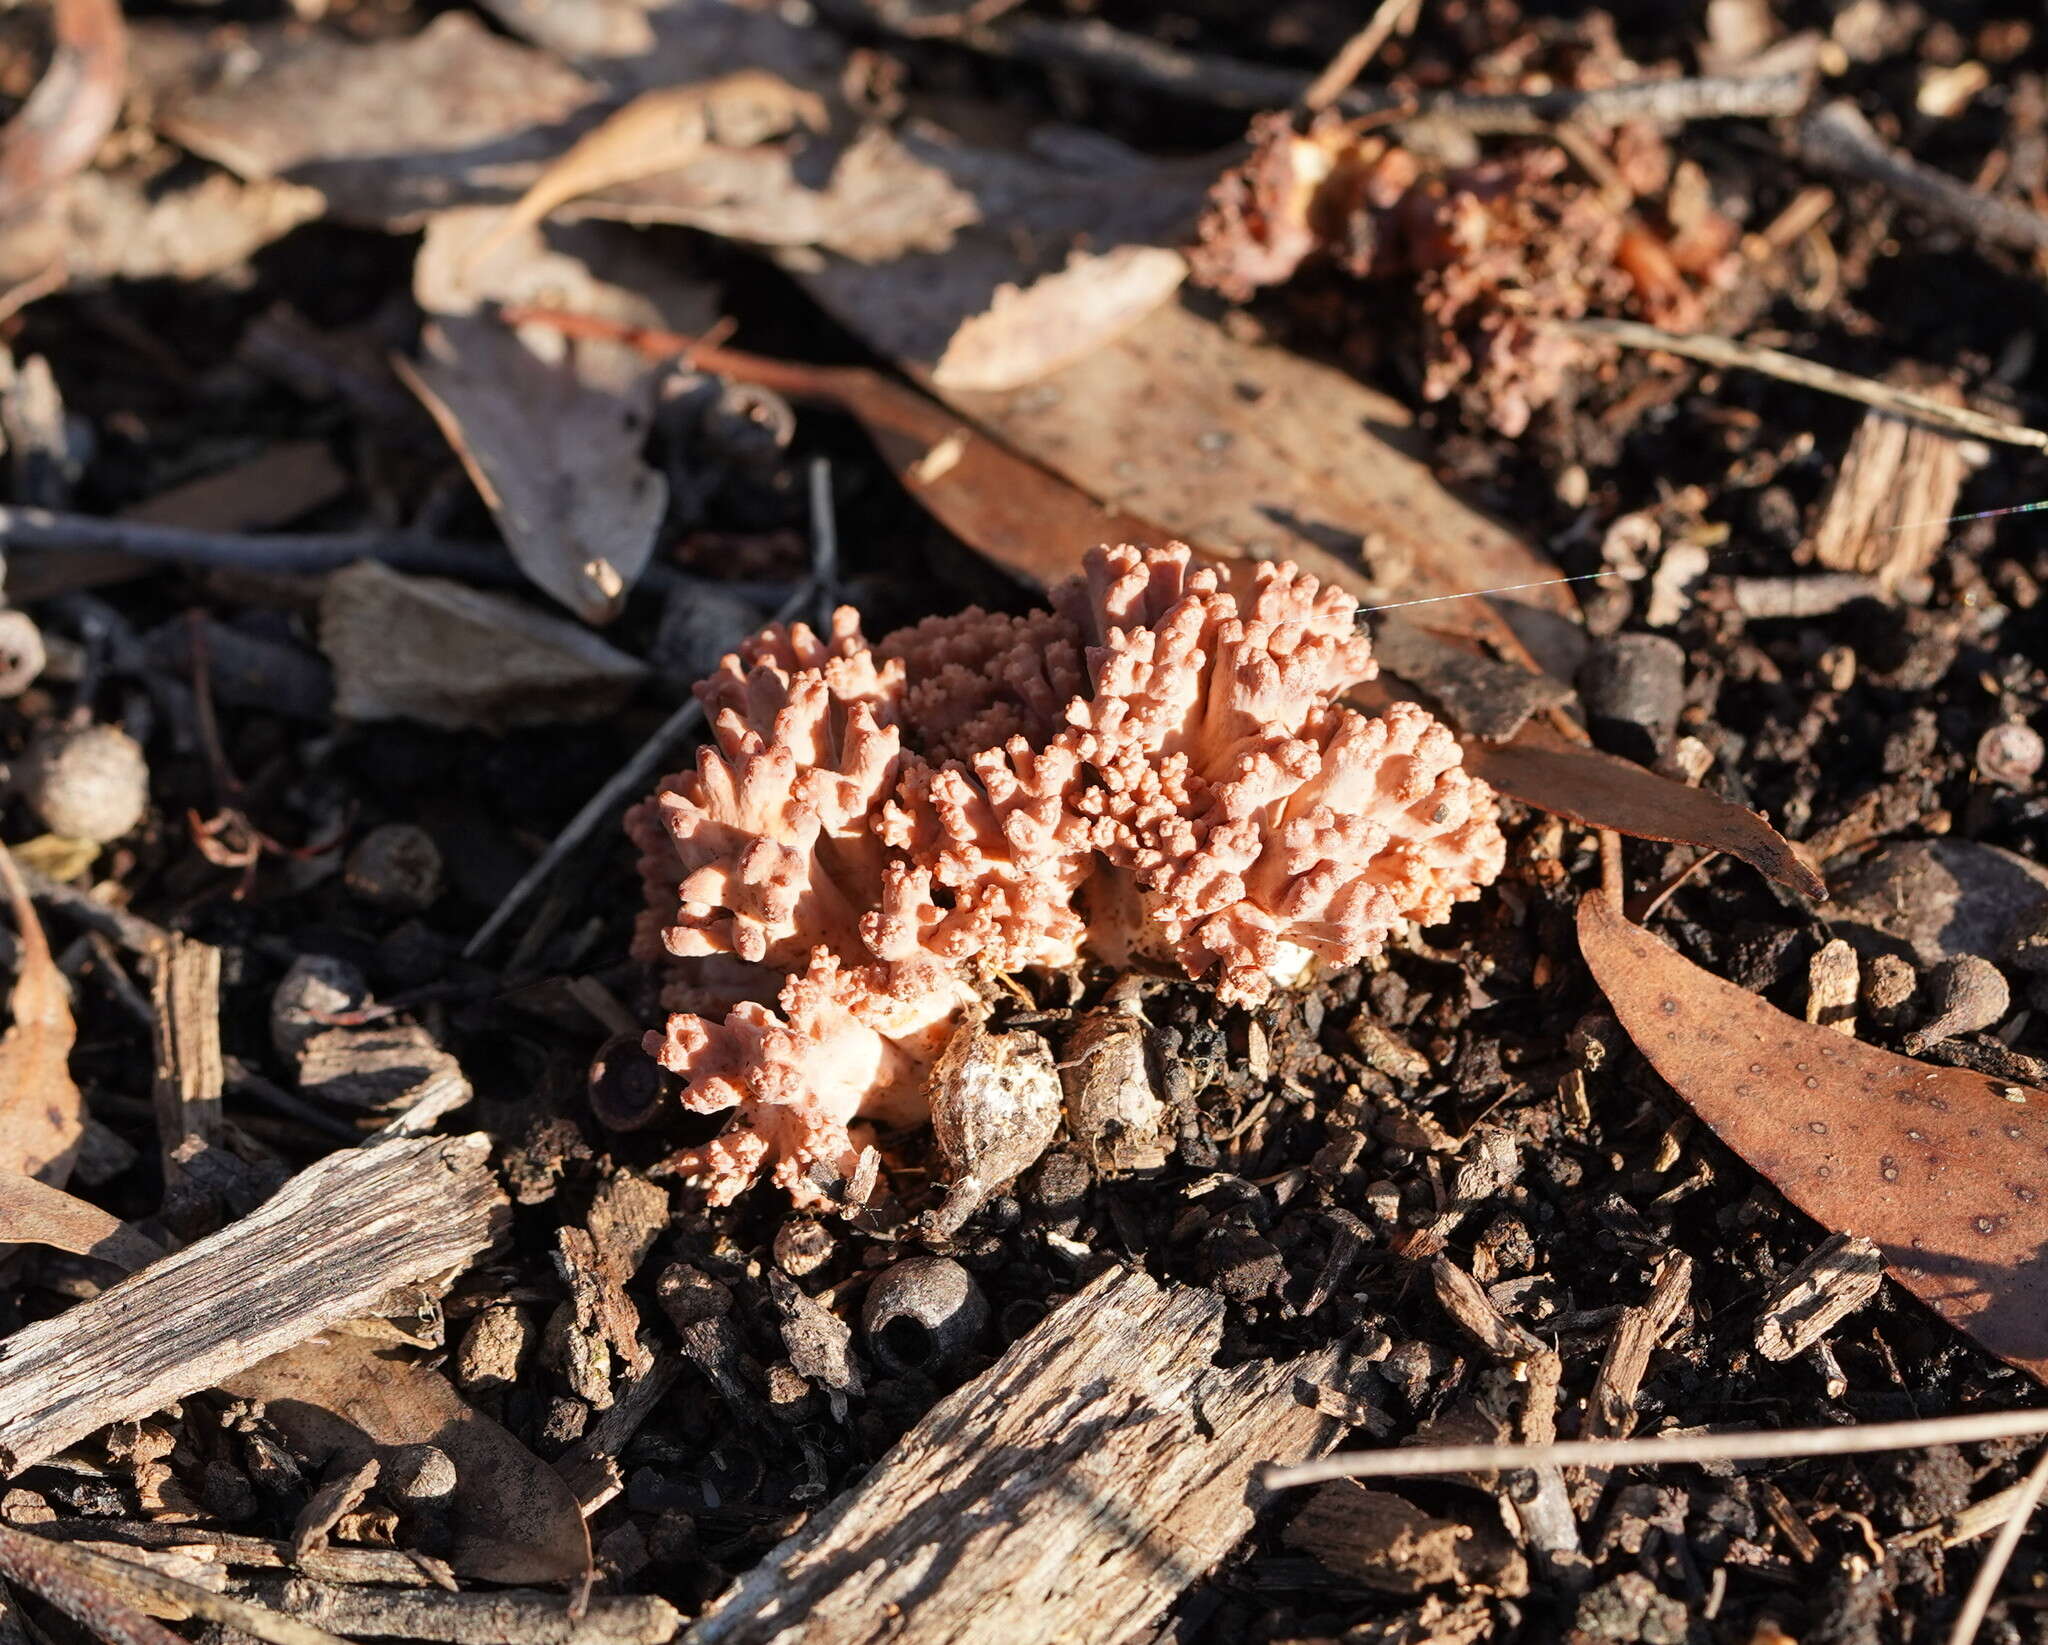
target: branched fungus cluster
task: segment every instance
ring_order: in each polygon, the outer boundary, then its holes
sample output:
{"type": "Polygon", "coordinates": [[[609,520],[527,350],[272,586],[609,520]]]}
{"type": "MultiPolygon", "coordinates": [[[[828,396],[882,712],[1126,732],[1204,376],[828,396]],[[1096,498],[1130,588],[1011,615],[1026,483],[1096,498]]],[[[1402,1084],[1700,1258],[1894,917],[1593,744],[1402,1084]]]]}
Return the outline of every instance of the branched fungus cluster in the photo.
{"type": "Polygon", "coordinates": [[[860,1163],[856,1119],[894,1128],[923,1121],[925,1079],[989,975],[1095,959],[1116,966],[1174,966],[1240,1004],[1367,954],[1401,925],[1434,923],[1498,874],[1504,854],[1491,790],[1467,773],[1450,730],[1411,703],[1367,716],[1337,698],[1376,671],[1351,598],[1285,565],[1259,565],[1241,597],[1178,547],[1096,549],[1045,610],[1017,617],[971,609],[867,642],[850,608],[836,613],[829,636],[775,626],[747,641],[699,689],[714,729],[693,770],[670,777],[627,817],[649,901],[636,935],[640,957],[667,965],[666,1026],[646,1042],[695,1112],[735,1111],[727,1130],[684,1162],[723,1203],[767,1170],[801,1205],[839,1204],[860,1163]]]}

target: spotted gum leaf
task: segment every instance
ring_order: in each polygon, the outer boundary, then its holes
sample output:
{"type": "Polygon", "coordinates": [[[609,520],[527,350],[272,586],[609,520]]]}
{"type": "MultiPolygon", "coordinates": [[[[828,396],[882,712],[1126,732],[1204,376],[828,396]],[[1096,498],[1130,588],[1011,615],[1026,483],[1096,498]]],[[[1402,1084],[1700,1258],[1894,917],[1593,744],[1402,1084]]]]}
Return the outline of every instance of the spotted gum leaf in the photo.
{"type": "Polygon", "coordinates": [[[2048,1093],[1896,1055],[1782,1013],[1757,996],[1694,965],[1657,937],[1628,921],[1597,892],[1581,900],[1578,924],[1582,953],[1626,1031],[1655,1069],[1728,1145],[1800,1208],[1832,1231],[1865,1235],[1880,1247],[1892,1276],[1986,1349],[2048,1384],[2048,1093]]]}

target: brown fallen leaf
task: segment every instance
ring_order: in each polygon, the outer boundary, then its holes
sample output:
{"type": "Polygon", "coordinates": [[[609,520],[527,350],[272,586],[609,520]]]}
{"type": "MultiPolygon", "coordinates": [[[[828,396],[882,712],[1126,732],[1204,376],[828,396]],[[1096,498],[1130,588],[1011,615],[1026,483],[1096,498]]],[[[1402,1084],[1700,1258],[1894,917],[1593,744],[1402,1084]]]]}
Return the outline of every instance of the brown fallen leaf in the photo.
{"type": "Polygon", "coordinates": [[[126,87],[127,34],[118,0],[56,0],[53,19],[54,51],[45,74],[0,134],[0,218],[5,218],[85,168],[118,120],[126,87]]]}
{"type": "Polygon", "coordinates": [[[69,1177],[84,1130],[83,1100],[67,1063],[77,1035],[66,982],[55,966],[41,925],[10,853],[0,844],[0,885],[11,906],[19,941],[20,965],[11,998],[13,1021],[0,1041],[0,1167],[61,1187],[69,1177]]]}
{"type": "Polygon", "coordinates": [[[451,1510],[452,1566],[463,1575],[496,1582],[541,1583],[575,1580],[590,1568],[590,1546],[579,1503],[561,1476],[500,1425],[468,1405],[441,1374],[366,1337],[330,1333],[260,1362],[223,1384],[235,1396],[264,1400],[268,1415],[303,1456],[352,1468],[385,1448],[428,1443],[449,1455],[459,1476],[451,1510]]]}
{"type": "Polygon", "coordinates": [[[551,56],[503,38],[467,11],[449,11],[407,36],[356,43],[340,31],[289,24],[205,32],[167,23],[136,26],[136,73],[155,110],[155,126],[177,144],[251,181],[281,179],[319,189],[331,215],[358,224],[409,232],[444,208],[503,192],[503,167],[545,160],[559,145],[558,127],[592,110],[601,89],[551,56]]]}
{"type": "Polygon", "coordinates": [[[1122,245],[1100,254],[1075,250],[1066,267],[1022,286],[999,286],[987,310],[961,321],[931,372],[932,384],[940,390],[1001,392],[1022,387],[1072,363],[1132,328],[1177,292],[1187,275],[1187,263],[1179,252],[1162,246],[1122,245]]]}
{"type": "Polygon", "coordinates": [[[683,167],[713,145],[742,149],[785,134],[799,124],[821,133],[829,123],[823,99],[764,70],[747,68],[702,83],[661,87],[631,99],[549,164],[492,229],[465,254],[472,266],[570,201],[600,190],[683,167]]]}
{"type": "Polygon", "coordinates": [[[335,715],[347,720],[407,718],[454,730],[593,720],[615,711],[645,675],[645,666],[577,625],[510,598],[438,578],[413,577],[365,560],[329,576],[321,598],[320,645],[335,671],[335,715]]]}
{"type": "Polygon", "coordinates": [[[162,1247],[143,1233],[77,1196],[14,1170],[0,1169],[0,1246],[29,1243],[45,1245],[77,1255],[96,1257],[133,1272],[164,1254],[162,1247]]]}
{"type": "Polygon", "coordinates": [[[1721,1138],[1801,1209],[1832,1231],[1862,1235],[1879,1244],[1891,1275],[1985,1348],[2045,1383],[2048,1378],[2048,1102],[2048,1093],[1898,1056],[1782,1013],[1759,997],[1694,965],[1658,938],[1624,919],[1601,893],[1588,893],[1579,904],[1578,929],[1583,955],[1623,1026],[1654,1068],[1721,1138]]]}
{"type": "Polygon", "coordinates": [[[709,289],[650,256],[626,231],[591,224],[544,234],[531,224],[503,237],[499,213],[472,207],[443,213],[428,229],[414,267],[414,296],[432,322],[423,329],[418,362],[395,359],[393,365],[434,417],[494,516],[519,567],[534,584],[590,623],[611,621],[650,558],[668,501],[667,481],[642,457],[656,386],[645,359],[609,340],[527,335],[486,316],[490,305],[528,303],[543,291],[558,306],[638,325],[702,325],[713,312],[709,289]]]}
{"type": "Polygon", "coordinates": [[[1632,762],[1589,748],[1574,746],[1532,722],[1510,744],[1467,743],[1465,765],[1506,795],[1588,826],[1610,829],[1634,837],[1693,844],[1731,854],[1794,892],[1819,899],[1827,895],[1825,882],[1792,844],[1759,815],[1708,792],[1668,779],[1632,762]]]}
{"type": "Polygon", "coordinates": [[[686,356],[700,369],[774,389],[791,397],[835,406],[860,422],[911,495],[960,539],[1023,581],[1045,587],[1073,573],[1087,547],[1106,540],[1161,544],[1171,535],[1150,522],[1101,507],[1091,497],[1005,448],[918,391],[868,368],[816,366],[758,356],[658,330],[625,328],[581,316],[537,309],[508,309],[500,317],[511,324],[553,325],[570,335],[628,338],[649,354],[686,356]]]}

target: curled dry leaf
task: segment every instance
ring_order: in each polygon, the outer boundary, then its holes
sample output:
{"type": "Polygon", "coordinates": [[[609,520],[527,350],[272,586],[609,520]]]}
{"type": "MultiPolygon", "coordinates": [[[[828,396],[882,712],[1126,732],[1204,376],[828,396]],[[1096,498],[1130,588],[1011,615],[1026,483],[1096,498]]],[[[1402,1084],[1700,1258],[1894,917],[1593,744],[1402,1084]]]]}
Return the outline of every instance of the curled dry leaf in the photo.
{"type": "Polygon", "coordinates": [[[579,1504],[562,1477],[499,1424],[470,1407],[441,1374],[365,1337],[336,1334],[308,1341],[238,1373],[223,1384],[231,1394],[265,1401],[267,1413],[302,1455],[351,1468],[391,1448],[428,1443],[448,1455],[459,1480],[452,1499],[453,1565],[460,1574],[497,1582],[538,1583],[574,1580],[590,1567],[589,1543],[579,1504]]]}
{"type": "Polygon", "coordinates": [[[590,225],[544,236],[532,222],[508,227],[503,215],[479,208],[444,213],[429,227],[414,268],[414,296],[433,322],[422,332],[420,360],[395,364],[432,414],[496,520],[519,567],[535,585],[590,623],[614,618],[651,556],[668,497],[666,480],[642,456],[653,403],[653,378],[646,361],[613,340],[508,328],[481,314],[490,303],[517,305],[545,292],[559,306],[633,325],[706,323],[711,312],[710,292],[643,253],[626,231],[590,225]]]}
{"type": "Polygon", "coordinates": [[[11,1169],[0,1169],[0,1246],[29,1243],[45,1245],[77,1255],[95,1257],[131,1271],[146,1265],[164,1252],[151,1238],[96,1206],[65,1191],[11,1169]]]}
{"type": "Polygon", "coordinates": [[[5,218],[84,168],[118,120],[126,87],[127,36],[118,0],[55,0],[53,24],[56,50],[44,76],[0,134],[0,218],[5,218]]]}
{"type": "Polygon", "coordinates": [[[335,713],[344,720],[408,718],[454,730],[598,719],[620,707],[645,674],[643,665],[583,629],[504,596],[481,592],[447,580],[409,576],[366,560],[331,575],[321,596],[320,645],[335,670],[335,713]]]}
{"type": "Polygon", "coordinates": [[[11,905],[19,940],[20,964],[11,999],[13,1022],[0,1041],[0,1169],[16,1171],[59,1187],[68,1179],[84,1130],[83,1100],[67,1064],[76,1036],[66,981],[54,963],[43,930],[11,855],[0,845],[0,885],[11,905]]]}
{"type": "Polygon", "coordinates": [[[1503,794],[1585,825],[1609,829],[1638,838],[1693,844],[1731,854],[1794,892],[1814,898],[1826,897],[1826,884],[1792,844],[1760,816],[1708,792],[1668,779],[1629,761],[1588,748],[1573,746],[1532,724],[1511,744],[1472,743],[1466,750],[1466,766],[1503,794]]]}
{"type": "Polygon", "coordinates": [[[1587,894],[1577,920],[1582,953],[1625,1029],[1655,1069],[1731,1148],[1830,1231],[1863,1235],[1877,1243],[1893,1276],[1981,1346],[2048,1383],[2048,1267],[2041,1254],[2048,1239],[2048,1094],[1886,1052],[1782,1013],[1754,994],[1710,974],[1623,917],[1600,893],[1587,894]]]}
{"type": "Polygon", "coordinates": [[[741,149],[784,134],[800,124],[822,132],[829,122],[823,99],[763,70],[747,68],[697,84],[664,86],[644,93],[623,105],[551,163],[467,255],[473,265],[569,202],[602,189],[683,167],[714,145],[741,149]]]}
{"type": "Polygon", "coordinates": [[[158,128],[179,145],[251,181],[281,179],[319,189],[332,216],[365,226],[409,232],[450,206],[500,192],[503,167],[544,158],[559,144],[558,126],[589,109],[601,94],[594,84],[550,56],[501,37],[468,12],[450,10],[411,36],[358,43],[338,31],[280,25],[206,34],[180,26],[137,29],[138,75],[153,97],[158,128]]]}
{"type": "Polygon", "coordinates": [[[961,322],[932,371],[933,385],[942,390],[1007,391],[1037,381],[1128,331],[1176,293],[1187,275],[1186,261],[1177,250],[1132,243],[1099,254],[1076,250],[1063,270],[1043,276],[1024,287],[1008,284],[998,287],[988,309],[961,322]]]}

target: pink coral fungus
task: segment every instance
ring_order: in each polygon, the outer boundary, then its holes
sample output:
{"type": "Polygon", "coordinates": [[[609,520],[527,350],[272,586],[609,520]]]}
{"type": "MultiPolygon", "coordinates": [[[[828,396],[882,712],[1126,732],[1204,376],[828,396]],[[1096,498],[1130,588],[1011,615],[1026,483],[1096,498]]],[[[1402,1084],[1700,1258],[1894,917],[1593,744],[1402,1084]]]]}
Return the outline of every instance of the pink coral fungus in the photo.
{"type": "Polygon", "coordinates": [[[1180,547],[1095,549],[1047,610],[1019,617],[969,610],[866,643],[850,610],[838,612],[830,636],[773,627],[746,643],[698,688],[714,726],[693,770],[669,778],[627,817],[648,896],[636,952],[669,965],[667,1024],[647,1049],[683,1081],[682,1104],[697,1112],[737,1111],[725,1133],[681,1161],[726,1202],[767,1167],[800,1204],[831,1205],[863,1171],[853,1124],[912,1125],[926,1117],[924,1082],[987,974],[1078,962],[1173,964],[1238,1004],[1368,954],[1400,926],[1436,922],[1498,874],[1504,854],[1490,790],[1463,770],[1452,733],[1411,703],[1368,717],[1338,703],[1338,694],[1376,671],[1351,598],[1285,565],[1259,565],[1243,598],[1180,547]]]}

